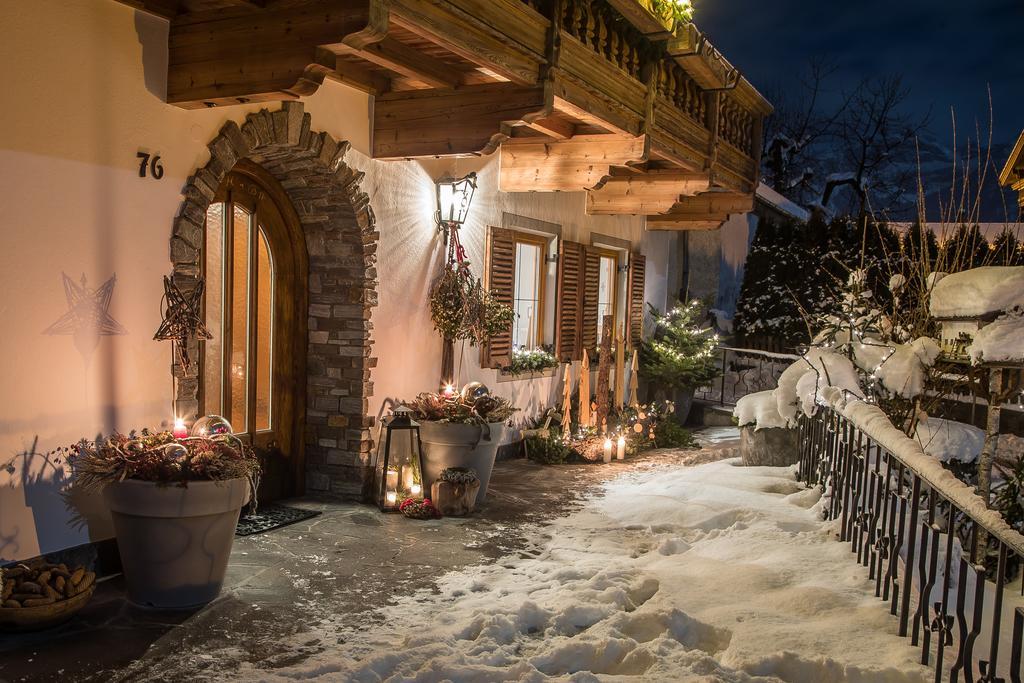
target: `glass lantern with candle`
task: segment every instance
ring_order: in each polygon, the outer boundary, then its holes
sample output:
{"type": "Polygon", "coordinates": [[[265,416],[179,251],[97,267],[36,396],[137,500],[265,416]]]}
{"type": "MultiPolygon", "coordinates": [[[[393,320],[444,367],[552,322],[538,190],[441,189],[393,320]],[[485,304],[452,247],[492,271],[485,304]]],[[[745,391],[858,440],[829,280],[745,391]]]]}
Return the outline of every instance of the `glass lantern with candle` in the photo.
{"type": "Polygon", "coordinates": [[[424,493],[422,449],[419,431],[419,424],[411,419],[411,412],[406,406],[401,406],[383,419],[382,432],[379,440],[375,465],[375,470],[377,485],[377,502],[380,509],[385,512],[397,512],[402,501],[410,498],[422,498],[424,493]]]}

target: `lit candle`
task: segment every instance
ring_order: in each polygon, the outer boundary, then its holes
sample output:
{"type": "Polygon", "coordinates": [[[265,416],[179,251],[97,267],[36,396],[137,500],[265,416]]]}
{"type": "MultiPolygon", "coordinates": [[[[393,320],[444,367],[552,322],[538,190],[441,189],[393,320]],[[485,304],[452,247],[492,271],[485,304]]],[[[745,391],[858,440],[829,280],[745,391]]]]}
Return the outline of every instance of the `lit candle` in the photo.
{"type": "Polygon", "coordinates": [[[397,491],[399,480],[399,473],[397,469],[389,468],[386,474],[385,490],[386,494],[386,499],[389,504],[393,504],[397,499],[397,491]]]}
{"type": "Polygon", "coordinates": [[[402,488],[407,491],[411,491],[415,481],[413,468],[410,466],[402,466],[402,488]]]}
{"type": "Polygon", "coordinates": [[[420,484],[415,484],[415,483],[410,486],[410,493],[414,496],[418,496],[421,494],[422,488],[420,484]]]}
{"type": "Polygon", "coordinates": [[[620,435],[617,441],[617,460],[624,460],[625,455],[625,451],[626,441],[624,436],[620,435]]]}
{"type": "Polygon", "coordinates": [[[603,446],[603,459],[604,463],[610,463],[612,458],[612,440],[609,438],[605,438],[603,446]]]}
{"type": "Polygon", "coordinates": [[[187,428],[183,419],[179,418],[175,418],[172,432],[172,436],[176,439],[185,439],[189,433],[187,428]]]}
{"type": "Polygon", "coordinates": [[[442,393],[443,397],[447,399],[451,399],[455,394],[455,390],[453,385],[449,383],[445,385],[442,393]]]}

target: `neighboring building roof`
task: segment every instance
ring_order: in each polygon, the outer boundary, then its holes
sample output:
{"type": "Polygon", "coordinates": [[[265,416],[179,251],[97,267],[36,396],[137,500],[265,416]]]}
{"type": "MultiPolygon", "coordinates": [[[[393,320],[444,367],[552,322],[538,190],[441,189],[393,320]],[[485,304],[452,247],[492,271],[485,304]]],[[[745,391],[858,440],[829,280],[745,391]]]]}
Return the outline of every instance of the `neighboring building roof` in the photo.
{"type": "Polygon", "coordinates": [[[756,199],[768,205],[777,211],[789,217],[802,222],[808,221],[810,217],[810,212],[763,183],[759,183],[755,195],[756,199]]]}
{"type": "Polygon", "coordinates": [[[1005,186],[1013,185],[1024,180],[1024,131],[1018,138],[1008,160],[1001,173],[999,179],[1000,185],[1005,186]]]}
{"type": "MultiPolygon", "coordinates": [[[[1024,238],[1024,224],[1014,221],[1009,222],[998,222],[976,223],[970,224],[978,227],[982,235],[988,240],[992,240],[1005,230],[1009,230],[1019,238],[1024,238]]],[[[932,231],[940,241],[948,234],[950,234],[959,227],[960,223],[929,222],[924,226],[932,231]]],[[[916,224],[911,222],[892,222],[888,225],[899,232],[904,233],[916,224]]]]}

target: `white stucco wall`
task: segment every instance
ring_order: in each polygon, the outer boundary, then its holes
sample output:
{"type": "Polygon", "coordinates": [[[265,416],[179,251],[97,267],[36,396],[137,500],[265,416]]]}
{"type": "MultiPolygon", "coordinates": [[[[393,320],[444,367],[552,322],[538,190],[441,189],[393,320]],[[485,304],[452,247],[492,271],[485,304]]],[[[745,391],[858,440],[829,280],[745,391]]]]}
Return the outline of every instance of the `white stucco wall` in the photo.
{"type": "MultiPolygon", "coordinates": [[[[0,472],[0,560],[20,559],[112,535],[99,500],[77,501],[71,510],[59,495],[65,473],[38,455],[85,437],[117,430],[166,426],[171,418],[170,345],[151,340],[160,319],[161,277],[170,271],[168,240],[186,178],[207,160],[206,145],[228,117],[239,122],[260,104],[188,112],[162,102],[166,71],[166,24],[110,0],[39,0],[29,3],[0,3],[0,82],[5,86],[0,139],[0,313],[7,324],[0,338],[0,466],[14,456],[15,473],[0,472]],[[68,310],[61,274],[96,287],[116,275],[109,313],[128,334],[75,341],[73,337],[42,334],[68,310]],[[138,177],[137,151],[160,153],[165,173],[161,180],[138,177]]],[[[583,193],[498,194],[497,157],[423,162],[374,162],[369,159],[369,97],[342,85],[328,83],[305,101],[314,128],[351,142],[350,164],[367,172],[362,188],[370,195],[381,236],[379,252],[379,306],[374,312],[375,393],[369,404],[374,415],[387,397],[408,397],[436,387],[441,349],[426,307],[427,289],[443,254],[432,222],[434,179],[446,172],[479,172],[480,186],[461,238],[480,274],[487,225],[501,225],[503,211],[560,224],[565,239],[589,242],[590,231],[629,240],[647,256],[647,299],[663,307],[674,234],[647,233],[638,217],[586,217],[583,193]]],[[[479,369],[477,350],[465,350],[460,378],[481,380],[531,414],[559,394],[560,378],[498,383],[495,371],[479,369]]]]}

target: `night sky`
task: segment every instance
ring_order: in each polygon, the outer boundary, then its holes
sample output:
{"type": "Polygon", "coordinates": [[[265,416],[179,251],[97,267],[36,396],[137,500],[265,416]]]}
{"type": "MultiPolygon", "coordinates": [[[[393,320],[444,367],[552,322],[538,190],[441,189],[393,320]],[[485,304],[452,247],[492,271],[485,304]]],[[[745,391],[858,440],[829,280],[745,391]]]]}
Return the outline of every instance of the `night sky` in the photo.
{"type": "Polygon", "coordinates": [[[834,78],[835,94],[867,77],[901,73],[912,90],[908,105],[921,114],[931,111],[929,130],[940,145],[952,146],[950,106],[956,110],[960,138],[973,133],[976,118],[986,131],[988,118],[987,85],[991,85],[994,107],[993,153],[1000,168],[1024,123],[1024,0],[695,0],[695,22],[759,90],[768,91],[774,86],[785,88],[794,76],[815,54],[829,57],[839,69],[834,78]]]}

